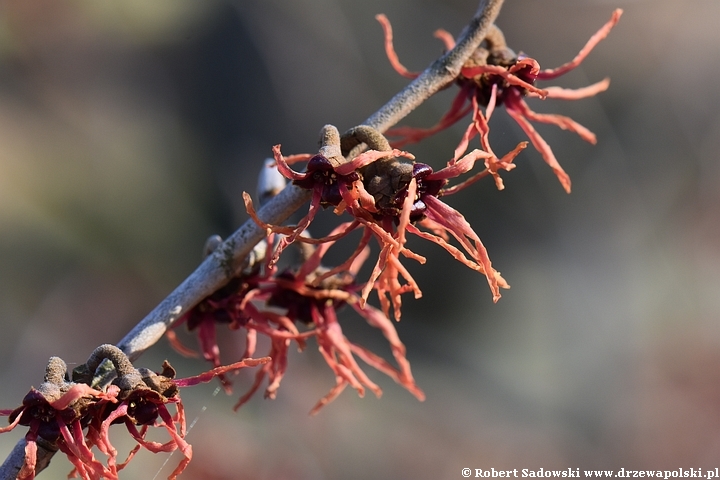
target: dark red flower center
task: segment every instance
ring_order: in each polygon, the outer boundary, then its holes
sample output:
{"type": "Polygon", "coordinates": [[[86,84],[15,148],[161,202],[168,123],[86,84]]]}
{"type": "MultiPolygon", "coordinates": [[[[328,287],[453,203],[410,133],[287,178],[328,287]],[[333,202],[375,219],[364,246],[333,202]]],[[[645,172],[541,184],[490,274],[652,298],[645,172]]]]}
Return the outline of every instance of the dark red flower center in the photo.
{"type": "Polygon", "coordinates": [[[133,420],[135,424],[142,425],[153,425],[159,415],[158,410],[158,406],[153,402],[148,400],[143,397],[137,397],[137,398],[128,402],[127,416],[133,420]]]}
{"type": "Polygon", "coordinates": [[[388,205],[379,212],[384,216],[393,216],[397,222],[400,216],[402,207],[408,192],[408,187],[411,179],[414,178],[417,183],[417,188],[416,197],[412,205],[410,215],[410,221],[415,222],[423,219],[427,207],[423,199],[429,196],[437,196],[442,188],[447,182],[446,180],[428,180],[427,177],[434,171],[429,165],[422,163],[413,163],[410,177],[404,181],[399,186],[388,205]]]}
{"type": "Polygon", "coordinates": [[[353,172],[346,175],[340,175],[336,173],[332,164],[325,156],[318,154],[311,158],[307,166],[306,177],[300,180],[295,180],[294,183],[302,188],[311,189],[321,189],[321,199],[320,203],[325,207],[330,206],[336,206],[342,201],[342,197],[340,193],[340,188],[350,184],[359,179],[358,173],[353,172]]]}
{"type": "MultiPolygon", "coordinates": [[[[469,83],[474,87],[470,89],[470,95],[476,97],[479,105],[486,107],[488,104],[492,95],[493,86],[496,86],[496,105],[499,106],[503,104],[508,96],[508,92],[513,90],[521,92],[522,97],[527,94],[527,90],[519,86],[510,84],[507,80],[500,75],[493,73],[486,73],[473,78],[458,77],[458,83],[463,86],[469,83]]],[[[499,58],[490,55],[487,60],[487,65],[495,65],[510,70],[518,64],[518,62],[528,57],[523,54],[521,54],[513,59],[499,58]]],[[[525,65],[511,72],[515,76],[531,85],[535,85],[536,76],[532,71],[531,65],[525,65]]]]}
{"type": "MultiPolygon", "coordinates": [[[[267,305],[283,308],[287,310],[287,317],[294,321],[298,321],[306,324],[310,324],[314,322],[312,312],[314,307],[319,310],[323,309],[325,305],[330,299],[322,296],[314,297],[304,295],[290,288],[285,288],[278,286],[267,301],[267,305]]],[[[346,290],[353,284],[353,279],[351,275],[335,275],[322,281],[320,287],[312,289],[320,292],[330,288],[335,289],[346,290]]],[[[278,275],[278,278],[292,282],[296,282],[296,276],[292,271],[286,270],[278,275]]],[[[346,301],[332,299],[334,309],[338,309],[345,305],[346,301]]]]}

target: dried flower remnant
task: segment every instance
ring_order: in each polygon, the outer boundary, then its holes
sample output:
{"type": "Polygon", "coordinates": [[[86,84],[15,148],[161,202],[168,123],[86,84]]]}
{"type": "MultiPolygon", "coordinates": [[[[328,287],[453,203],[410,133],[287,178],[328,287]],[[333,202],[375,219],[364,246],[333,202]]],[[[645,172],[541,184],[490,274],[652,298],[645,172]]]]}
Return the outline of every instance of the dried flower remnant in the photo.
{"type": "MultiPolygon", "coordinates": [[[[555,114],[542,114],[532,111],[525,101],[524,97],[552,98],[570,100],[576,100],[596,95],[609,87],[609,78],[580,89],[568,89],[557,87],[537,88],[534,83],[538,80],[550,80],[562,75],[577,67],[600,41],[604,39],[620,18],[622,10],[616,9],[607,23],[594,34],[573,60],[557,68],[541,70],[537,61],[523,54],[517,55],[507,46],[501,31],[495,26],[491,28],[484,42],[464,65],[457,80],[460,89],[450,109],[435,126],[428,129],[401,127],[388,131],[388,135],[399,139],[392,144],[399,147],[409,143],[418,141],[450,126],[472,112],[472,120],[455,152],[455,160],[464,154],[472,137],[479,135],[482,149],[492,153],[489,143],[489,120],[496,106],[504,105],[507,112],[519,125],[556,175],[565,190],[570,193],[571,182],[569,177],[560,165],[550,147],[534,128],[531,122],[552,124],[575,133],[591,144],[596,144],[596,136],[586,128],[568,117],[555,114]]],[[[377,17],[385,32],[385,49],[392,65],[399,74],[412,78],[417,76],[401,65],[392,45],[392,32],[389,21],[383,14],[377,17]]],[[[507,159],[499,159],[494,155],[486,161],[487,170],[494,177],[498,188],[503,189],[503,183],[497,172],[502,169],[508,170],[514,167],[507,159]]],[[[454,41],[450,33],[440,30],[434,34],[443,41],[448,49],[454,47],[454,41]]]]}

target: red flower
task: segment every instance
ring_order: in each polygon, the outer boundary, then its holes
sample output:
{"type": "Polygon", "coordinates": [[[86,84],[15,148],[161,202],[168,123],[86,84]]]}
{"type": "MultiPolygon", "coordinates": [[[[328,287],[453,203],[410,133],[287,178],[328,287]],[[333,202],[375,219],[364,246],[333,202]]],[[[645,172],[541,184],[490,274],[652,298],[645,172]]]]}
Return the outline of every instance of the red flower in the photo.
{"type": "MultiPolygon", "coordinates": [[[[184,324],[189,331],[197,331],[201,351],[204,358],[216,368],[221,366],[220,350],[217,344],[216,331],[217,324],[226,324],[233,330],[238,329],[246,324],[253,312],[248,310],[246,298],[250,292],[256,292],[262,278],[256,270],[235,278],[222,288],[206,298],[176,321],[166,334],[173,348],[183,355],[192,357],[197,356],[196,352],[184,346],[177,337],[174,330],[184,324]]],[[[231,393],[231,383],[222,373],[218,377],[227,393],[231,393]]],[[[251,353],[246,352],[243,358],[251,357],[251,353]]]]}
{"type": "MultiPolygon", "coordinates": [[[[325,397],[321,399],[311,411],[313,415],[335,398],[349,385],[356,389],[359,395],[363,397],[366,387],[379,397],[382,391],[365,373],[356,361],[356,357],[392,378],[420,400],[424,400],[424,394],[415,384],[407,358],[405,347],[399,338],[392,322],[380,311],[364,303],[356,292],[361,288],[353,281],[357,272],[369,253],[364,245],[344,264],[329,271],[320,265],[322,258],[336,240],[328,240],[319,245],[295,273],[287,272],[276,279],[277,288],[268,300],[268,305],[286,308],[288,318],[299,322],[312,324],[314,328],[310,331],[317,340],[320,352],[335,375],[336,384],[325,397]],[[397,367],[361,346],[349,341],[344,335],[337,317],[337,311],[346,305],[350,305],[370,325],[380,330],[390,344],[397,367]]],[[[353,222],[338,226],[329,237],[348,231],[353,222]]],[[[252,394],[252,390],[241,400],[240,404],[252,394]]],[[[260,370],[256,379],[261,380],[260,370]]]]}
{"type": "Polygon", "coordinates": [[[172,480],[181,474],[192,459],[192,447],[185,439],[187,431],[183,405],[177,388],[191,386],[210,381],[214,378],[242,368],[261,365],[267,362],[269,358],[248,359],[229,365],[217,368],[199,375],[183,379],[175,379],[175,371],[166,360],[161,373],[156,373],[146,369],[134,369],[123,374],[118,369],[118,377],[110,388],[117,391],[119,404],[107,406],[94,417],[88,427],[88,439],[108,456],[108,465],[111,469],[121,470],[141,447],[153,453],[168,452],[179,450],[184,457],[168,478],[172,480]],[[109,438],[109,426],[117,423],[123,423],[138,445],[132,450],[123,464],[116,465],[117,450],[111,445],[109,438]],[[166,430],[170,438],[165,444],[145,439],[149,427],[161,427],[166,430]],[[176,413],[172,415],[167,406],[174,403],[176,413]]]}
{"type": "MultiPolygon", "coordinates": [[[[292,241],[320,243],[340,238],[355,229],[362,227],[365,231],[358,247],[346,264],[367,245],[371,237],[375,237],[381,248],[377,262],[361,294],[361,305],[365,304],[371,290],[377,291],[384,314],[389,316],[391,307],[396,320],[401,317],[401,294],[412,291],[417,299],[422,295],[420,288],[400,260],[401,255],[425,263],[425,258],[416,254],[406,247],[406,231],[439,244],[461,262],[486,276],[495,302],[500,298],[499,288],[508,288],[507,284],[492,266],[486,250],[479,238],[461,214],[439,200],[440,196],[458,190],[445,190],[448,179],[455,178],[470,171],[478,159],[490,159],[493,154],[475,150],[460,159],[451,161],[446,168],[435,173],[428,165],[414,162],[411,154],[397,150],[378,151],[370,150],[342,163],[336,160],[333,166],[322,170],[322,179],[332,179],[334,213],[348,213],[354,218],[346,227],[325,238],[312,240],[300,237],[317,210],[329,187],[327,180],[320,181],[316,169],[309,168],[305,174],[290,170],[277,145],[273,150],[280,172],[301,185],[313,189],[314,193],[309,214],[295,228],[267,225],[255,215],[249,195],[244,194],[248,213],[265,230],[287,234],[287,242],[292,241]],[[465,253],[448,242],[449,236],[453,236],[462,247],[465,253]],[[420,230],[415,224],[424,226],[431,231],[420,230]]],[[[522,144],[502,159],[508,165],[526,145],[522,144]]],[[[378,132],[373,134],[383,138],[376,143],[388,142],[378,132]]],[[[327,166],[331,162],[315,162],[327,166]]],[[[334,268],[328,275],[340,271],[334,268]]]]}
{"type": "MultiPolygon", "coordinates": [[[[245,350],[241,358],[249,358],[255,354],[258,333],[267,336],[272,343],[267,356],[268,361],[259,371],[251,391],[255,392],[266,375],[270,377],[271,384],[266,390],[265,397],[273,398],[287,367],[287,352],[292,340],[296,341],[300,349],[304,348],[306,339],[315,332],[300,332],[293,321],[298,320],[308,323],[308,319],[291,310],[286,316],[273,311],[263,311],[256,305],[264,303],[283,288],[279,286],[283,275],[277,275],[276,267],[269,265],[269,255],[262,266],[258,265],[235,278],[224,287],[202,301],[174,324],[173,329],[185,323],[190,331],[197,330],[203,356],[217,368],[221,364],[219,348],[217,344],[216,331],[217,324],[225,324],[232,330],[245,329],[245,350]]],[[[171,329],[167,334],[172,346],[180,353],[189,356],[195,356],[195,352],[181,344],[171,329]]],[[[217,375],[227,392],[231,392],[229,380],[221,373],[217,375]]],[[[236,406],[236,409],[250,397],[251,393],[242,397],[236,406]]],[[[267,243],[272,244],[274,239],[270,236],[267,243]]]]}
{"type": "Polygon", "coordinates": [[[73,371],[73,382],[67,381],[67,370],[65,362],[56,357],[50,359],[44,381],[38,389],[32,389],[26,396],[21,407],[14,410],[0,410],[0,415],[9,416],[10,426],[0,429],[1,434],[22,425],[31,427],[26,435],[25,461],[17,477],[22,480],[35,478],[37,443],[40,438],[50,448],[56,448],[64,453],[75,467],[70,477],[78,475],[86,480],[117,479],[118,473],[142,446],[154,453],[179,449],[184,457],[169,478],[174,479],[184,470],[192,457],[192,448],[185,440],[186,428],[184,410],[178,392],[178,387],[192,386],[228,372],[265,363],[270,359],[247,359],[234,364],[214,369],[198,376],[178,380],[174,379],[175,372],[167,362],[163,365],[163,372],[157,374],[146,369],[135,369],[122,351],[111,345],[104,345],[95,350],[88,361],[73,371]],[[115,423],[124,423],[128,431],[138,443],[123,464],[117,464],[117,451],[110,442],[109,427],[115,423]],[[103,373],[95,374],[104,359],[110,359],[118,377],[104,389],[92,389],[89,384],[100,379],[103,373]],[[144,439],[150,426],[161,426],[170,434],[170,440],[163,444],[144,439]],[[107,466],[96,459],[91,449],[94,446],[107,457],[107,466]],[[170,414],[166,404],[176,404],[176,414],[170,414]]]}
{"type": "Polygon", "coordinates": [[[119,368],[118,377],[108,389],[114,393],[119,402],[113,405],[101,405],[90,419],[87,436],[90,444],[95,446],[108,457],[108,468],[116,474],[130,461],[138,450],[142,447],[154,453],[174,451],[179,448],[184,458],[168,478],[174,479],[184,470],[192,457],[192,448],[184,439],[186,428],[184,410],[177,388],[173,381],[175,372],[166,361],[162,373],[156,374],[145,369],[142,372],[133,368],[128,371],[119,368]],[[130,434],[138,444],[129,454],[125,462],[117,464],[117,451],[110,442],[109,431],[110,424],[123,423],[130,434]],[[171,439],[163,444],[144,439],[148,430],[151,426],[162,426],[168,433],[171,439]],[[177,410],[174,415],[167,409],[167,404],[175,404],[177,410]]]}
{"type": "Polygon", "coordinates": [[[13,411],[7,410],[0,411],[0,415],[9,416],[10,426],[0,429],[0,434],[14,429],[18,425],[29,426],[26,436],[25,461],[16,478],[23,480],[35,478],[37,444],[38,438],[62,451],[74,465],[76,470],[84,479],[117,478],[115,471],[96,460],[83,433],[83,429],[94,411],[99,405],[116,403],[115,392],[103,392],[92,388],[85,384],[66,381],[67,369],[65,362],[57,357],[52,357],[49,362],[44,381],[37,390],[32,388],[23,400],[22,405],[13,411]]]}
{"type": "MultiPolygon", "coordinates": [[[[480,47],[462,69],[457,81],[461,88],[450,109],[435,126],[428,129],[402,127],[388,131],[388,135],[400,137],[393,144],[399,147],[405,144],[418,141],[450,126],[472,111],[473,119],[455,152],[455,159],[460,158],[466,150],[469,142],[475,135],[479,135],[482,148],[492,154],[488,138],[489,131],[488,122],[496,106],[504,105],[507,112],[520,126],[548,165],[552,168],[565,190],[569,193],[571,186],[570,179],[558,162],[550,147],[534,128],[530,122],[549,123],[574,132],[589,143],[596,144],[596,136],[586,128],[569,118],[561,115],[535,113],[524,101],[525,96],[574,100],[596,95],[608,88],[610,82],[607,78],[590,86],[575,90],[553,87],[542,89],[535,86],[536,80],[550,80],[562,75],[578,66],[598,43],[607,36],[622,14],[622,9],[616,9],[607,23],[593,36],[573,60],[555,69],[541,70],[537,61],[524,55],[517,56],[506,46],[501,31],[493,26],[485,40],[485,46],[480,47]],[[486,108],[484,114],[480,107],[486,108]]],[[[404,76],[412,78],[418,76],[401,65],[392,45],[392,31],[388,20],[383,14],[377,17],[385,32],[385,48],[391,63],[397,72],[404,76]]],[[[515,167],[505,159],[499,159],[493,155],[486,160],[487,171],[494,177],[498,188],[503,189],[503,183],[497,172],[501,169],[509,170],[515,167]]],[[[444,41],[448,50],[454,46],[454,41],[450,33],[440,30],[435,35],[444,41]]]]}
{"type": "MultiPolygon", "coordinates": [[[[360,224],[355,222],[348,222],[339,226],[313,250],[299,267],[280,272],[266,264],[264,274],[251,277],[260,280],[253,282],[243,275],[226,287],[202,302],[185,317],[189,319],[200,318],[203,323],[226,323],[232,328],[246,329],[246,357],[255,354],[257,333],[270,339],[270,350],[267,354],[268,361],[257,371],[253,385],[237,402],[235,410],[249,400],[267,378],[269,383],[265,389],[265,398],[274,398],[287,369],[288,350],[293,340],[302,351],[310,337],[316,337],[320,351],[336,377],[336,386],[312,409],[313,414],[334,398],[349,384],[363,396],[366,388],[380,396],[381,390],[364,372],[357,362],[356,357],[391,377],[418,398],[424,400],[424,395],[414,382],[405,349],[388,317],[380,311],[363,303],[358,293],[362,288],[353,281],[357,272],[368,254],[365,242],[348,261],[330,270],[320,265],[322,258],[336,240],[360,224]],[[350,341],[343,335],[336,312],[349,304],[373,327],[380,329],[390,344],[397,366],[350,341]]],[[[213,336],[211,343],[217,346],[213,336]]]]}

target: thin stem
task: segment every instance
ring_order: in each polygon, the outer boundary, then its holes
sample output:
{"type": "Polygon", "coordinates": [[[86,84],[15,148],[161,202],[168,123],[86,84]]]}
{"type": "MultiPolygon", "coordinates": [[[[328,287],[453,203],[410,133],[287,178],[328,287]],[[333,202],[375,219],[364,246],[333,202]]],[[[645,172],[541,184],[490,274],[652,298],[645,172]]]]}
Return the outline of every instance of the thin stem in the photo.
{"type": "MultiPolygon", "coordinates": [[[[132,361],[160,339],[176,319],[231,280],[243,267],[253,247],[265,237],[267,233],[249,219],[234,233],[214,250],[191,275],[130,331],[117,345],[132,361]]],[[[420,75],[363,123],[374,128],[382,133],[401,120],[431,96],[446,86],[456,78],[465,62],[479,46],[499,13],[504,0],[481,0],[476,14],[460,36],[455,47],[434,62],[420,75]]],[[[310,199],[311,191],[290,184],[258,211],[259,218],[269,224],[280,224],[310,199]]],[[[24,439],[19,442],[0,469],[0,480],[14,480],[24,461],[24,439]]],[[[46,467],[54,453],[38,444],[36,473],[46,467]]]]}

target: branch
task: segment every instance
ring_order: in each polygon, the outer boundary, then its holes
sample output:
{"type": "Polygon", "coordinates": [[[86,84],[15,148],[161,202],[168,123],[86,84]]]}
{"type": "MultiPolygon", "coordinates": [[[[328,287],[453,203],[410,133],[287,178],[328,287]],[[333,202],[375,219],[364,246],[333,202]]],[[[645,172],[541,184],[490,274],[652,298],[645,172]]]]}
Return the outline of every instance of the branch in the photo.
{"type": "MultiPolygon", "coordinates": [[[[117,346],[133,361],[161,338],[176,319],[231,280],[241,268],[254,246],[266,236],[266,232],[258,227],[254,221],[248,220],[226,240],[184,281],[124,337],[117,346]]],[[[363,123],[383,132],[397,123],[431,96],[452,82],[458,75],[462,66],[483,40],[498,14],[504,0],[481,0],[476,14],[460,36],[455,47],[434,62],[418,77],[363,123]]],[[[290,184],[258,211],[259,218],[269,224],[280,224],[310,199],[311,192],[290,184]]],[[[24,461],[24,450],[25,440],[21,439],[0,468],[0,480],[14,480],[24,461]]],[[[54,452],[38,444],[36,472],[40,472],[48,465],[54,452]]]]}
{"type": "MultiPolygon", "coordinates": [[[[253,220],[248,220],[231,236],[227,239],[178,287],[116,345],[133,361],[145,350],[158,341],[177,318],[230,281],[242,267],[245,258],[257,243],[266,236],[266,232],[260,229],[253,220]]],[[[460,36],[456,46],[433,63],[419,76],[363,123],[383,132],[393,126],[423,102],[455,79],[464,63],[480,44],[497,16],[504,0],[482,0],[476,14],[460,36]]],[[[281,224],[310,198],[311,192],[290,184],[258,211],[259,218],[268,224],[281,224]]]]}

